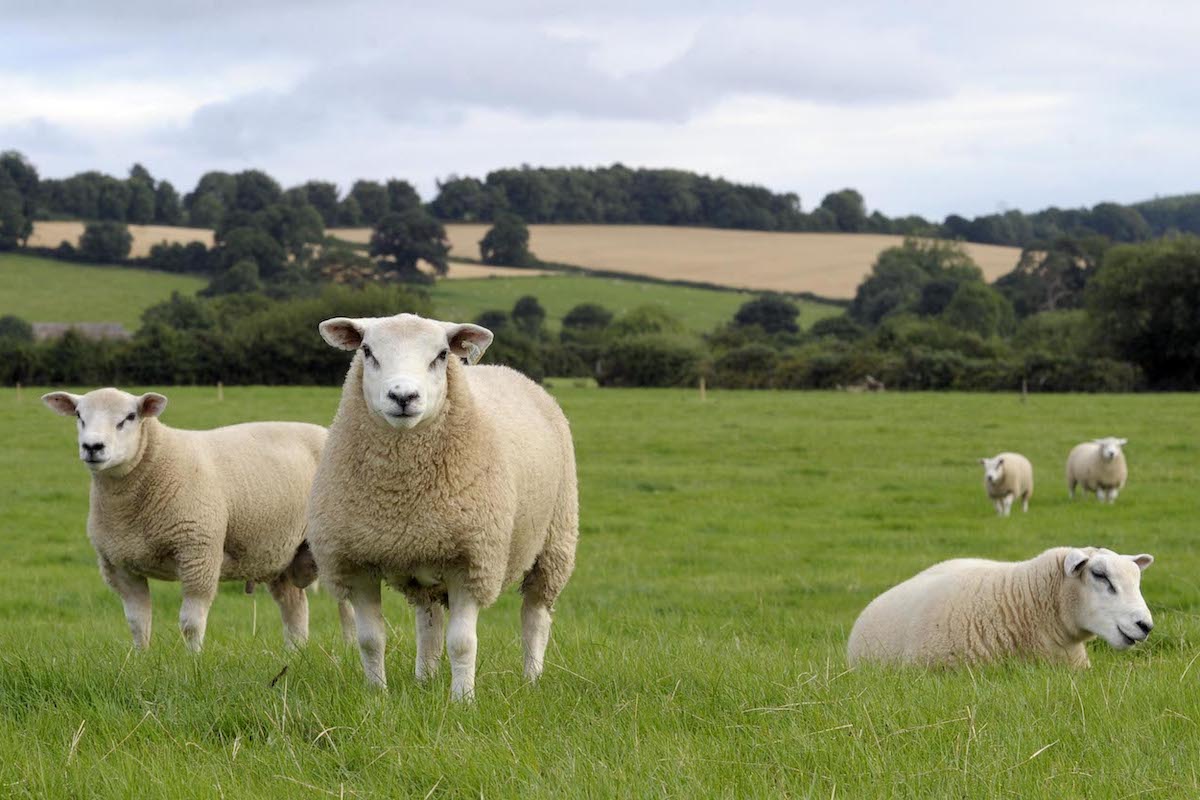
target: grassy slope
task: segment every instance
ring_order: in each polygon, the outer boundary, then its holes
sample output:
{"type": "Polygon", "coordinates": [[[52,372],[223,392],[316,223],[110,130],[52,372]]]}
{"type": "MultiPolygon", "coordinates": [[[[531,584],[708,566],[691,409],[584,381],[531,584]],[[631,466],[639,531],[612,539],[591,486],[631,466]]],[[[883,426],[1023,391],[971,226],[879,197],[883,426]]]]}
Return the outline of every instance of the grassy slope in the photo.
{"type": "Polygon", "coordinates": [[[148,270],[76,264],[17,254],[0,254],[0,315],[14,314],[32,322],[90,322],[113,321],[123,323],[131,332],[139,327],[141,313],[145,308],[168,298],[173,290],[192,294],[207,284],[203,279],[148,270]]]}
{"type": "MultiPolygon", "coordinates": [[[[189,658],[177,634],[178,587],[155,583],[156,633],[150,653],[130,656],[119,602],[99,579],[83,531],[88,479],[73,457],[73,427],[39,406],[35,392],[0,394],[0,572],[0,785],[5,796],[210,797],[580,796],[1059,797],[1190,797],[1200,792],[1196,644],[1200,636],[1200,556],[1195,547],[1195,472],[1200,453],[1200,402],[1194,396],[1032,397],[938,394],[711,393],[703,405],[693,392],[561,389],[577,443],[582,492],[582,532],[577,573],[559,604],[545,682],[534,690],[521,685],[517,598],[510,593],[481,617],[479,699],[474,709],[449,706],[447,671],[428,689],[413,684],[411,614],[394,592],[385,592],[392,687],[383,695],[364,690],[356,653],[340,644],[331,598],[314,597],[313,641],[302,656],[282,651],[277,614],[262,590],[252,599],[227,586],[214,607],[205,654],[189,658]],[[1158,624],[1148,646],[1124,654],[1093,644],[1093,670],[1077,674],[1044,665],[1011,664],[953,673],[846,671],[843,650],[852,619],[875,594],[937,560],[964,554],[1019,559],[1062,543],[1099,544],[1158,556],[1143,585],[1158,624]],[[1060,468],[1071,444],[1108,432],[1129,437],[1132,480],[1115,507],[1066,500],[1060,468]],[[997,520],[984,496],[974,458],[1006,448],[1023,450],[1034,462],[1039,482],[1031,513],[997,520]]],[[[256,418],[331,419],[337,390],[232,388],[218,405],[211,389],[171,389],[170,423],[199,427],[256,418]]]]}
{"type": "MultiPolygon", "coordinates": [[[[731,320],[740,305],[752,298],[753,294],[582,276],[548,276],[544,277],[499,278],[472,280],[441,281],[430,291],[438,313],[447,319],[474,319],[482,311],[491,309],[510,310],[517,299],[525,295],[534,295],[547,311],[547,323],[556,330],[567,311],[581,302],[595,302],[618,314],[642,304],[660,304],[684,321],[690,331],[705,332],[731,320]]],[[[838,306],[798,300],[801,310],[800,322],[805,327],[822,318],[842,313],[838,306]]]]}

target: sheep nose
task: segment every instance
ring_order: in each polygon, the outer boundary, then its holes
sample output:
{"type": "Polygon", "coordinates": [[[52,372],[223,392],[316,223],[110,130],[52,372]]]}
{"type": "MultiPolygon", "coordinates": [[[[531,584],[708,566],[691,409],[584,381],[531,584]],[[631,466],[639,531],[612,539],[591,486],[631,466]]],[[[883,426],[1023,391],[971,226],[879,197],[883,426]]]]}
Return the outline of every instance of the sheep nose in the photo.
{"type": "Polygon", "coordinates": [[[397,404],[403,411],[408,404],[418,399],[420,393],[415,391],[399,394],[394,391],[389,391],[386,396],[397,404]]]}
{"type": "Polygon", "coordinates": [[[81,445],[83,450],[90,455],[97,455],[105,449],[105,443],[99,443],[91,444],[85,443],[81,445]]]}
{"type": "Polygon", "coordinates": [[[1152,622],[1143,620],[1140,620],[1136,622],[1137,627],[1146,635],[1148,636],[1153,629],[1154,626],[1152,622]]]}

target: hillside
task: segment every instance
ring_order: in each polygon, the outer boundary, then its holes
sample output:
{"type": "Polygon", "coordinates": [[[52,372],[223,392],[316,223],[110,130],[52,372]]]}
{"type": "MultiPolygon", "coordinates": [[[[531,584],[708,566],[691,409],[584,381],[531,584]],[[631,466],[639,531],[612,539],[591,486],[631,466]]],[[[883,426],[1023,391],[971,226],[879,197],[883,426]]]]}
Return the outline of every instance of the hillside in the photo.
{"type": "MultiPolygon", "coordinates": [[[[200,228],[192,228],[158,225],[127,225],[133,239],[130,255],[136,258],[148,256],[151,248],[160,243],[187,243],[198,241],[209,247],[213,246],[214,235],[212,230],[200,228]]],[[[76,247],[85,227],[85,223],[78,221],[36,221],[34,225],[34,230],[28,244],[33,247],[55,248],[64,240],[76,247]]]]}
{"type": "MultiPolygon", "coordinates": [[[[618,315],[639,305],[658,304],[668,309],[683,321],[690,333],[705,333],[731,320],[738,308],[753,296],[745,293],[578,275],[560,275],[541,277],[446,281],[439,282],[429,290],[437,313],[446,319],[471,320],[486,310],[510,310],[517,299],[528,294],[536,297],[547,312],[547,328],[557,330],[565,313],[583,301],[597,303],[618,315]]],[[[841,307],[804,300],[799,302],[801,326],[806,328],[821,319],[841,313],[841,307]]]]}
{"type": "Polygon", "coordinates": [[[173,291],[191,294],[204,287],[208,281],[201,278],[147,270],[79,264],[17,254],[0,254],[0,315],[13,314],[32,322],[119,322],[132,332],[139,327],[141,314],[144,309],[169,297],[173,291]]]}
{"type": "MultiPolygon", "coordinates": [[[[788,233],[662,226],[608,225],[530,225],[530,248],[541,260],[674,281],[692,281],[762,291],[809,292],[819,296],[848,299],[854,296],[855,290],[882,250],[902,243],[904,237],[878,234],[788,233]]],[[[1019,258],[1019,248],[966,243],[966,249],[990,281],[1012,270],[1019,258]]],[[[488,228],[486,224],[446,224],[452,257],[479,258],[478,243],[488,228]]],[[[369,229],[330,229],[330,234],[348,241],[367,242],[369,229]]]]}

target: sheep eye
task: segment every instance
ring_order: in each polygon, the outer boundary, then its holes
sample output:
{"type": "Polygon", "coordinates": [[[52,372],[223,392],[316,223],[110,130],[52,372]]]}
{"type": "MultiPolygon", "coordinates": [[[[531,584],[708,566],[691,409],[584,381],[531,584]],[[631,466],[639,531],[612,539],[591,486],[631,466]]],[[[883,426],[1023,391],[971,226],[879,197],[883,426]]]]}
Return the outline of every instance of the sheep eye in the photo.
{"type": "Polygon", "coordinates": [[[1111,580],[1107,574],[1092,570],[1092,574],[1097,580],[1106,584],[1110,592],[1110,593],[1116,594],[1116,589],[1111,580]]]}
{"type": "Polygon", "coordinates": [[[130,422],[134,421],[135,417],[135,413],[131,412],[125,419],[126,422],[130,422]]]}
{"type": "Polygon", "coordinates": [[[81,426],[82,427],[86,427],[86,424],[83,419],[78,410],[75,414],[81,426]]]}
{"type": "Polygon", "coordinates": [[[377,367],[379,363],[378,360],[374,355],[370,348],[364,344],[361,347],[364,359],[370,361],[377,367]]]}
{"type": "Polygon", "coordinates": [[[431,368],[435,367],[438,363],[446,360],[449,352],[448,349],[443,349],[430,365],[431,368]]]}

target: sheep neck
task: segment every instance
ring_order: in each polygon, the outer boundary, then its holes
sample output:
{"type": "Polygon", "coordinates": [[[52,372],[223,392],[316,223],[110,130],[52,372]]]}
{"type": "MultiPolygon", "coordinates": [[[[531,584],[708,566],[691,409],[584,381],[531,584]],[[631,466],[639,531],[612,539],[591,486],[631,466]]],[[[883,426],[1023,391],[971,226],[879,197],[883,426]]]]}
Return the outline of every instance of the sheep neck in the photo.
{"type": "Polygon", "coordinates": [[[1028,562],[1018,572],[1031,599],[1043,598],[1038,601],[1042,607],[1048,625],[1041,633],[1055,647],[1068,648],[1089,640],[1094,635],[1081,629],[1075,619],[1078,589],[1074,582],[1067,580],[1064,570],[1064,561],[1069,548],[1056,548],[1042,554],[1028,562]]]}
{"type": "Polygon", "coordinates": [[[121,493],[134,490],[147,479],[148,470],[144,466],[153,462],[155,456],[161,446],[161,441],[165,427],[155,417],[144,418],[140,423],[141,429],[137,447],[132,457],[119,466],[93,474],[93,485],[113,493],[121,493]]]}

